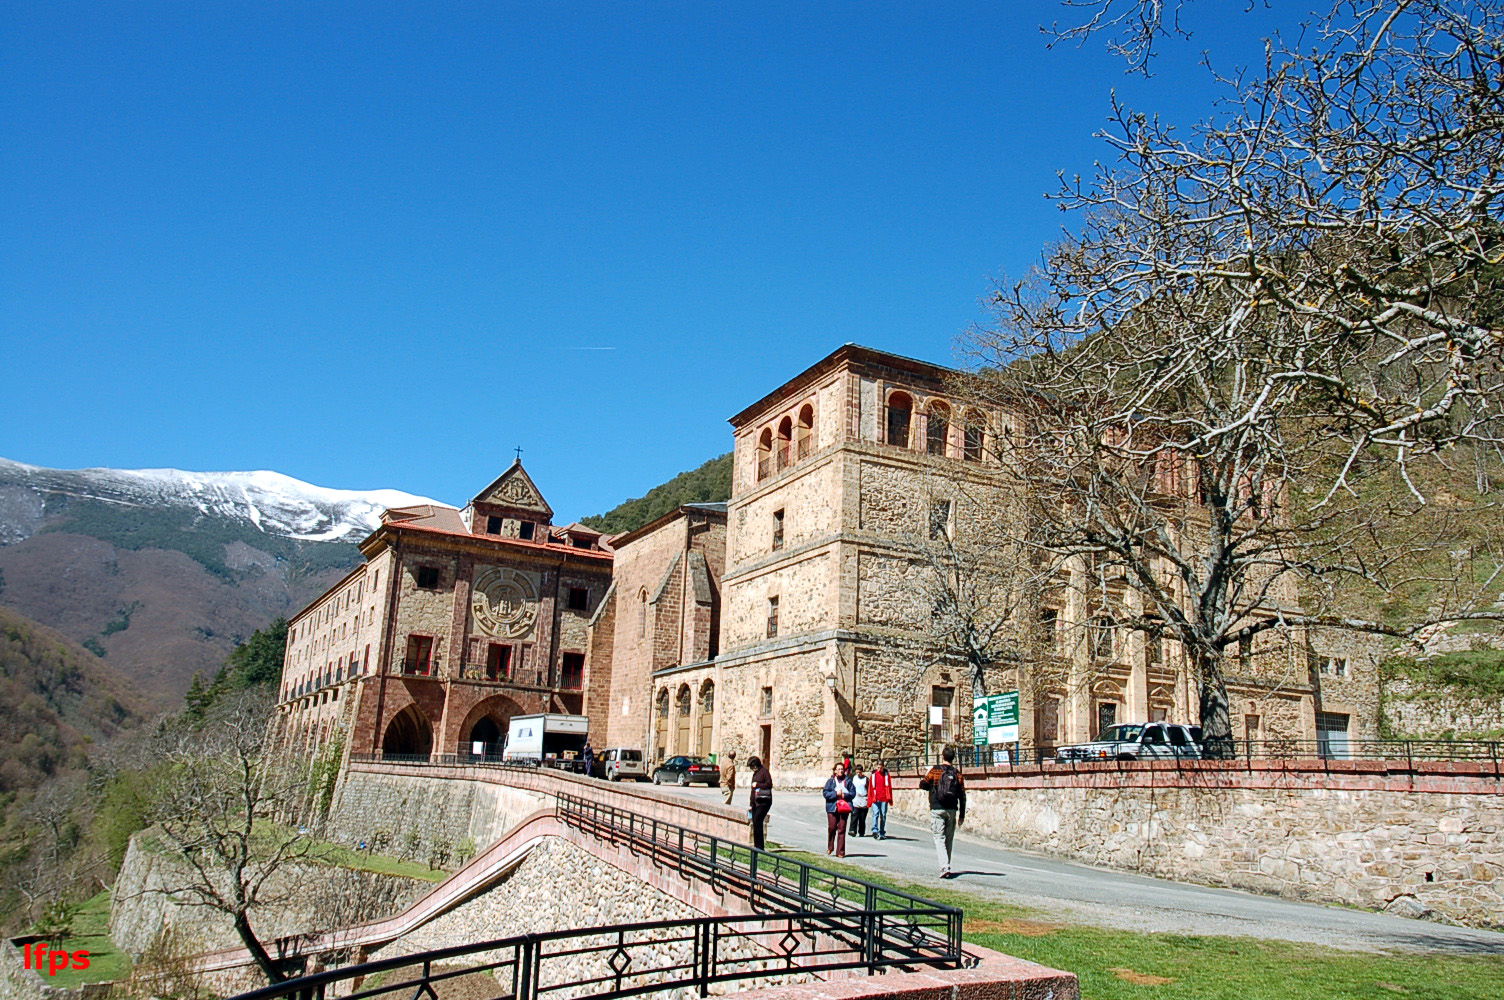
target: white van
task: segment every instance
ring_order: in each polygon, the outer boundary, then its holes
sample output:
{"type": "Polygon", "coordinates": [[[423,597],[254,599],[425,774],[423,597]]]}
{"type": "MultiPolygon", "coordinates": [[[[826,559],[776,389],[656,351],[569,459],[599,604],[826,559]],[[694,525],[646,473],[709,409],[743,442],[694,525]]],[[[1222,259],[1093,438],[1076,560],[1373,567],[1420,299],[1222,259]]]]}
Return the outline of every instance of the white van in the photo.
{"type": "Polygon", "coordinates": [[[645,782],[648,778],[645,768],[643,750],[627,748],[609,748],[597,753],[597,766],[601,775],[608,780],[617,781],[628,779],[645,782]]]}

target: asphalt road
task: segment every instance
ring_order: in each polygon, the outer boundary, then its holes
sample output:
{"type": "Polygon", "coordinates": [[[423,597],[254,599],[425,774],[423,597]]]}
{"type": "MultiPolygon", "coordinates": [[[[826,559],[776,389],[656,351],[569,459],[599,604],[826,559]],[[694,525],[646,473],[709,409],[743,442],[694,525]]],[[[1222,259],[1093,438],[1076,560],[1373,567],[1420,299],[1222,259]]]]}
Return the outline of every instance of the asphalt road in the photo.
{"type": "MultiPolygon", "coordinates": [[[[927,828],[900,817],[890,817],[888,839],[848,838],[846,862],[922,884],[946,887],[1039,910],[1041,919],[1147,931],[1279,939],[1364,951],[1403,951],[1504,956],[1504,933],[1459,927],[1379,913],[1293,901],[1236,890],[1220,889],[1114,871],[1012,850],[967,835],[963,829],[957,836],[952,867],[960,874],[950,881],[938,878],[933,842],[927,828]]],[[[823,856],[826,846],[826,823],[823,800],[817,792],[776,792],[767,832],[770,841],[823,856]]],[[[720,802],[720,790],[694,786],[662,791],[720,802]]],[[[740,807],[746,793],[739,790],[737,800],[740,807]]]]}

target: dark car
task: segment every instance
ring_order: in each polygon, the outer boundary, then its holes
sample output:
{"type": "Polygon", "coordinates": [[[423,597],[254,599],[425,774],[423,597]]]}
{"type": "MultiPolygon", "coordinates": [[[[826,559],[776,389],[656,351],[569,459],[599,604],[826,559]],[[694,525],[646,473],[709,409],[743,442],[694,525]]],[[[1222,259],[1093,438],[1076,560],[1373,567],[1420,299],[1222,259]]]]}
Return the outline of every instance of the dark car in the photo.
{"type": "Polygon", "coordinates": [[[718,766],[699,757],[683,756],[676,756],[668,759],[654,770],[652,778],[654,784],[674,783],[685,785],[696,782],[708,784],[714,787],[720,785],[720,774],[718,766]]]}

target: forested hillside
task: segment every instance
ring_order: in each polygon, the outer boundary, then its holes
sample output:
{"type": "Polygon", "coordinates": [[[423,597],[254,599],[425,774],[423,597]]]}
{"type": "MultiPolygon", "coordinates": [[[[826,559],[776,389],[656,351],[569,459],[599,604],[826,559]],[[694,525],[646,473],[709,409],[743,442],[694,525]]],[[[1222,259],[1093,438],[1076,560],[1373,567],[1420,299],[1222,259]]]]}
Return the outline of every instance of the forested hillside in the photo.
{"type": "Polygon", "coordinates": [[[7,806],[60,770],[81,768],[85,762],[85,749],[90,743],[105,740],[142,719],[143,699],[120,674],[63,635],[0,606],[0,731],[7,735],[0,743],[0,805],[7,806]]]}
{"type": "Polygon", "coordinates": [[[651,490],[644,497],[628,500],[602,515],[584,518],[581,522],[608,535],[634,530],[685,503],[718,502],[728,500],[731,493],[732,454],[728,453],[704,463],[696,469],[682,473],[651,490]]]}

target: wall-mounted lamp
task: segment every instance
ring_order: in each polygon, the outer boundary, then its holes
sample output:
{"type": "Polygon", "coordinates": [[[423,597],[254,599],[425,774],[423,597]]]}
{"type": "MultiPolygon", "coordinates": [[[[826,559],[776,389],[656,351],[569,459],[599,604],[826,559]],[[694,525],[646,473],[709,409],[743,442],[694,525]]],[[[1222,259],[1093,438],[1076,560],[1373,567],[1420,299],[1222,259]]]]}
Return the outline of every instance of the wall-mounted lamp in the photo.
{"type": "Polygon", "coordinates": [[[826,686],[833,691],[836,689],[836,677],[832,674],[826,676],[825,679],[826,686]]]}

